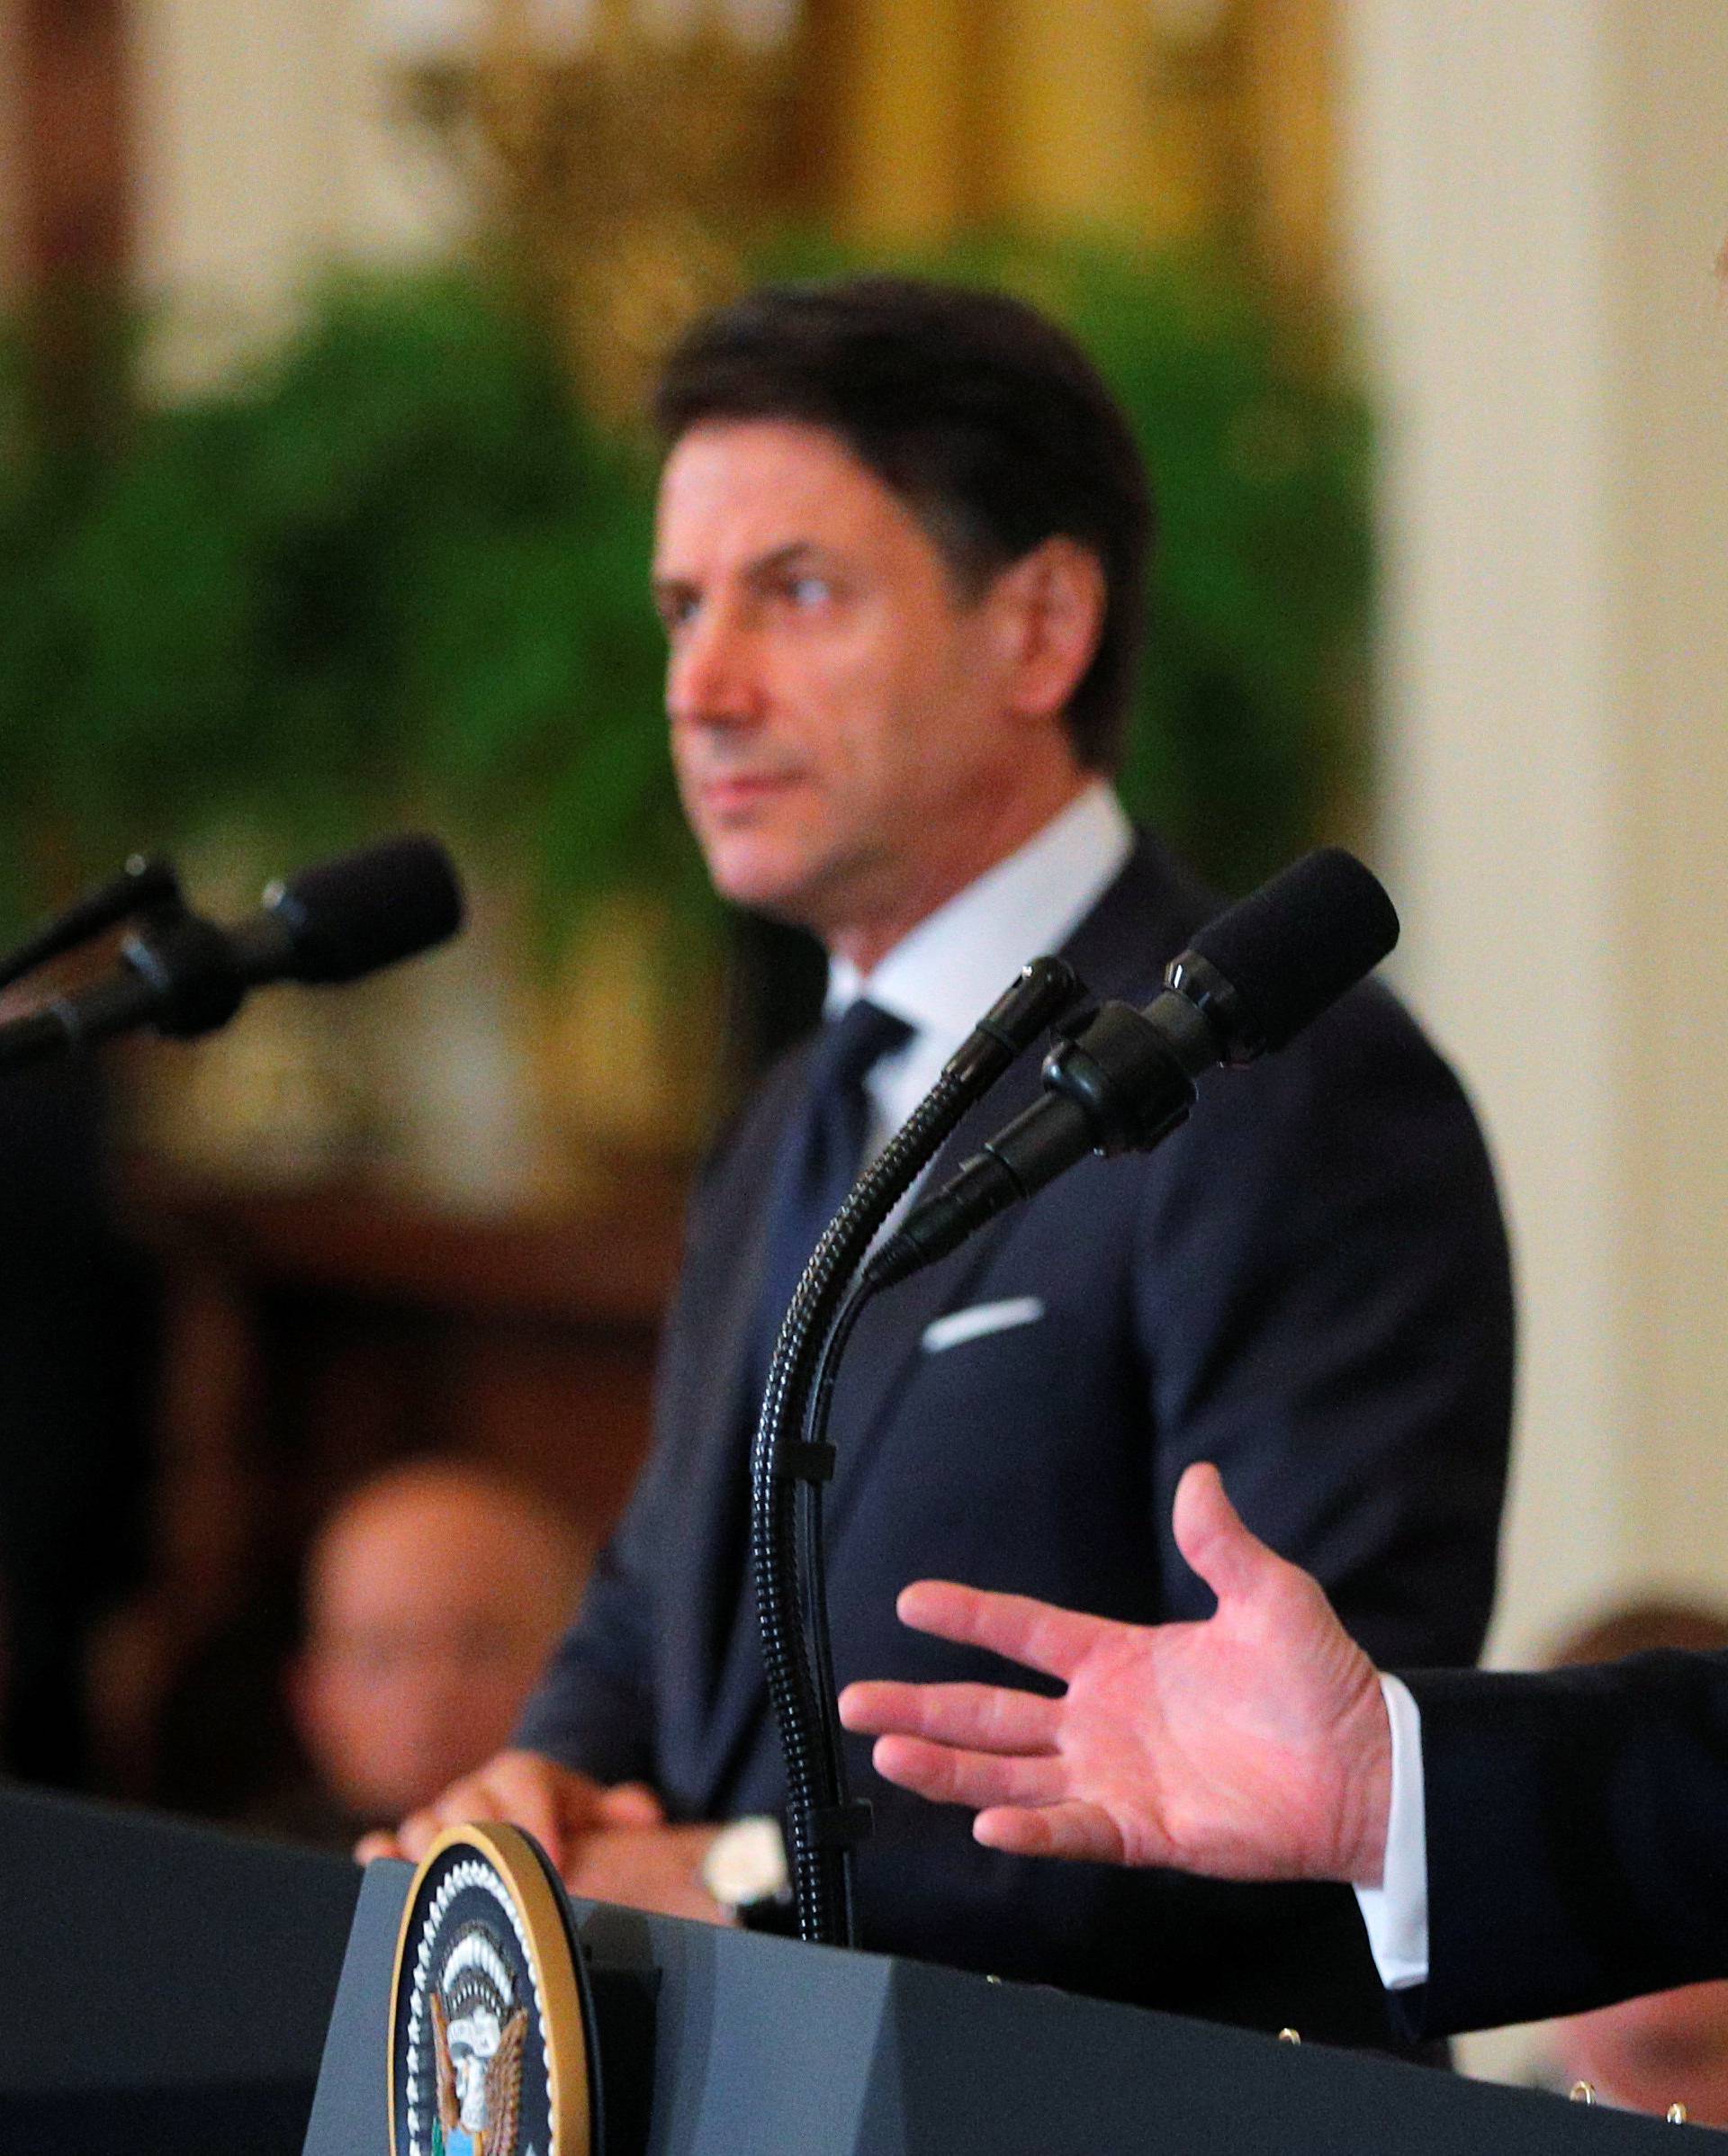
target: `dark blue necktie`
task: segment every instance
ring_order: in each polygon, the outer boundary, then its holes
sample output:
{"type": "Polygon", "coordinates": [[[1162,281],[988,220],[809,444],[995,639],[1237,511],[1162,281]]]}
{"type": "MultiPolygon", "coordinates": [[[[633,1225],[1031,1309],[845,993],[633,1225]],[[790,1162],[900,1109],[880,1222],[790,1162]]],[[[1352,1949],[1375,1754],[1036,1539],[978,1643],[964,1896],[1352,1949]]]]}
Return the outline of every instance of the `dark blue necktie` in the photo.
{"type": "Polygon", "coordinates": [[[911,1038],[912,1028],[861,998],[820,1030],[810,1050],[804,1088],[776,1156],[761,1285],[751,1328],[740,1407],[736,1460],[715,1585],[716,1648],[725,1689],[744,1682],[759,1666],[754,1598],[748,1568],[750,1456],[774,1350],[791,1296],[823,1232],[846,1197],[861,1166],[870,1115],[864,1081],[874,1064],[911,1038]]]}
{"type": "Polygon", "coordinates": [[[862,1165],[870,1111],[864,1082],[873,1065],[912,1038],[911,1027],[861,997],[823,1028],[811,1048],[803,1098],[786,1132],[777,1160],[762,1280],[747,1363],[749,1426],[754,1429],[774,1348],[788,1304],[821,1235],[845,1199],[862,1165]]]}

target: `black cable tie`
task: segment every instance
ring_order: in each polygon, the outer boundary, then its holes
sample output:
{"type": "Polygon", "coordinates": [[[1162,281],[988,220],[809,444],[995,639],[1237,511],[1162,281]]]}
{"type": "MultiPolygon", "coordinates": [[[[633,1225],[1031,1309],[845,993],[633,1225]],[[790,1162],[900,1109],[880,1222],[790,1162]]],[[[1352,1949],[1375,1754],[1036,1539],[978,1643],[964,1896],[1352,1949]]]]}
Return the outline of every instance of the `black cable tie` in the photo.
{"type": "Polygon", "coordinates": [[[860,1846],[873,1832],[873,1810],[869,1800],[860,1798],[835,1806],[812,1808],[806,1818],[811,1842],[818,1847],[844,1849],[860,1846]]]}
{"type": "Polygon", "coordinates": [[[795,1440],[783,1445],[778,1457],[778,1470],[796,1479],[819,1485],[825,1484],[832,1479],[836,1464],[836,1449],[831,1442],[813,1443],[795,1440]]]}

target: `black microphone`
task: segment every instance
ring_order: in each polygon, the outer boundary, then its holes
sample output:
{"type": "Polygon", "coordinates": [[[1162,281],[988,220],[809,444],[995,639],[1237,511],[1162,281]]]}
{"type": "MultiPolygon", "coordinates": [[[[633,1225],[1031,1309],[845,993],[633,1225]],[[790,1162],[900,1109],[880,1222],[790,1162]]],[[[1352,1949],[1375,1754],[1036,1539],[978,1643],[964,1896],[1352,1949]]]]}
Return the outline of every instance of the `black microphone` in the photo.
{"type": "Polygon", "coordinates": [[[448,940],[463,924],[464,901],[454,867],[442,843],[428,836],[406,835],[373,845],[269,885],[258,911],[228,930],[189,912],[128,938],[118,975],[0,1026],[0,1068],[13,1067],[58,1054],[83,1050],[122,1031],[147,1025],[168,1038],[191,1038],[227,1023],[252,987],[281,980],[319,984],[345,984],[448,940]]]}
{"type": "Polygon", "coordinates": [[[873,1290],[893,1284],[950,1252],[991,1217],[1033,1193],[1084,1156],[1151,1149],[1187,1118],[1201,1074],[1218,1065],[1242,1065],[1282,1046],[1376,966],[1398,941],[1399,918],[1384,889],[1364,865],[1341,849],[1323,849],[1303,857],[1207,925],[1166,969],[1164,991],[1145,1010],[1107,1002],[1077,1036],[1058,1045],[1043,1065],[1044,1095],[967,1160],[944,1187],[920,1203],[869,1263],[864,1278],[873,1290]]]}

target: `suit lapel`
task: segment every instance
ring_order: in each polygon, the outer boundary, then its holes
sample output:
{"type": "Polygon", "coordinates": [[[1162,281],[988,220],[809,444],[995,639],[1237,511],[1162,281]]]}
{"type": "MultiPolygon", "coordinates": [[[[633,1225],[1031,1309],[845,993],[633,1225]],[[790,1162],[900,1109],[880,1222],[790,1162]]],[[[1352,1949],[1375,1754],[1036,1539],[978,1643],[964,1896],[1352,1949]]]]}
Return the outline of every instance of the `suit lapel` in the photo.
{"type": "MultiPolygon", "coordinates": [[[[824,1535],[830,1551],[837,1547],[843,1523],[853,1509],[866,1460],[914,1365],[924,1325],[958,1297],[1010,1227],[998,1221],[941,1262],[885,1294],[878,1310],[867,1311],[846,1362],[835,1399],[831,1433],[837,1444],[836,1473],[824,1494],[824,1535]]],[[[714,1768],[713,1788],[723,1790],[733,1781],[769,1712],[766,1679],[754,1626],[755,1601],[747,1568],[743,1583],[750,1620],[733,1630],[729,1653],[721,1633],[721,1662],[704,1749],[714,1768]]],[[[988,1115],[973,1110],[938,1157],[937,1169],[945,1175],[996,1126],[988,1115]]],[[[717,1577],[716,1565],[706,1575],[710,1586],[717,1577]]]]}
{"type": "MultiPolygon", "coordinates": [[[[835,1393],[832,1432],[837,1445],[836,1471],[826,1494],[824,1522],[830,1546],[836,1546],[852,1512],[871,1455],[920,1360],[923,1333],[932,1320],[963,1303],[968,1289],[1014,1231],[1012,1213],[990,1224],[949,1256],[886,1292],[862,1318],[835,1393]]],[[[938,1188],[999,1126],[1030,1102],[1038,1088],[1038,1059],[1029,1055],[986,1101],[974,1106],[938,1155],[922,1189],[927,1193],[938,1188]]]]}
{"type": "MultiPolygon", "coordinates": [[[[824,1526],[830,1552],[837,1552],[856,1506],[866,1468],[916,1366],[925,1328],[932,1319],[961,1303],[968,1288],[1012,1235],[1020,1216],[1011,1210],[937,1265],[888,1291],[863,1318],[837,1389],[832,1427],[839,1449],[834,1477],[824,1495],[824,1526]]],[[[1123,869],[1062,948],[1094,996],[1149,1000],[1159,985],[1163,966],[1211,909],[1204,894],[1186,885],[1154,842],[1142,837],[1123,869]]],[[[704,1748],[713,1769],[711,1788],[723,1791],[738,1770],[768,1711],[766,1684],[752,1624],[732,1629],[730,1654],[721,1629],[717,1654],[724,1655],[704,1748]]],[[[984,1101],[973,1106],[937,1157],[924,1187],[932,1189],[1039,1093],[1041,1056],[1029,1052],[984,1101]]],[[[730,1318],[729,1398],[735,1415],[744,1337],[764,1255],[766,1217],[758,1217],[750,1265],[750,1297],[734,1298],[730,1318]]],[[[717,1537],[705,1556],[702,1582],[711,1590],[720,1573],[717,1537]]],[[[705,1491],[704,1517],[712,1532],[724,1508],[705,1491]]]]}
{"type": "MultiPolygon", "coordinates": [[[[832,1421],[841,1449],[824,1513],[831,1542],[836,1543],[856,1498],[863,1469],[920,1357],[924,1331],[935,1317],[961,1306],[969,1288],[1012,1235],[1020,1216],[1015,1208],[1000,1217],[945,1260],[889,1291],[864,1318],[837,1393],[832,1421]]],[[[1149,999],[1188,926],[1166,862],[1150,841],[1142,839],[1120,872],[1061,949],[1098,1001],[1126,993],[1149,999]]],[[[939,1154],[922,1188],[934,1190],[995,1132],[1033,1101],[1041,1089],[1041,1056],[1029,1051],[986,1099],[973,1106],[939,1154]]]]}

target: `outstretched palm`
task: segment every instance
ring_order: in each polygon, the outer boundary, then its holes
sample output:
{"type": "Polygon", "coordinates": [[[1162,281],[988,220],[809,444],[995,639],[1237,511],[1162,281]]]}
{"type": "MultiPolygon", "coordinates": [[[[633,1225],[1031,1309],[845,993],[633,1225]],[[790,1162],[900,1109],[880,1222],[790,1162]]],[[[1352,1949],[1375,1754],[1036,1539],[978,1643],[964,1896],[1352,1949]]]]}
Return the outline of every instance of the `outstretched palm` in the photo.
{"type": "Polygon", "coordinates": [[[1062,1680],[1067,1689],[1056,1700],[987,1684],[857,1684],[842,1697],[847,1726],[879,1734],[875,1763],[886,1777],[931,1798],[978,1808],[976,1837],[1003,1851],[1179,1868],[1231,1879],[1322,1878],[1378,1882],[1390,1788],[1390,1736],[1374,1668],[1339,1625],[1318,1584],[1249,1535],[1230,1505],[1214,1469],[1198,1465],[1186,1473],[1177,1492],[1174,1528],[1182,1554],[1219,1596],[1218,1613],[1208,1621],[1137,1627],[947,1583],[920,1582],[901,1595],[898,1613],[914,1628],[992,1650],[1062,1680]]]}

